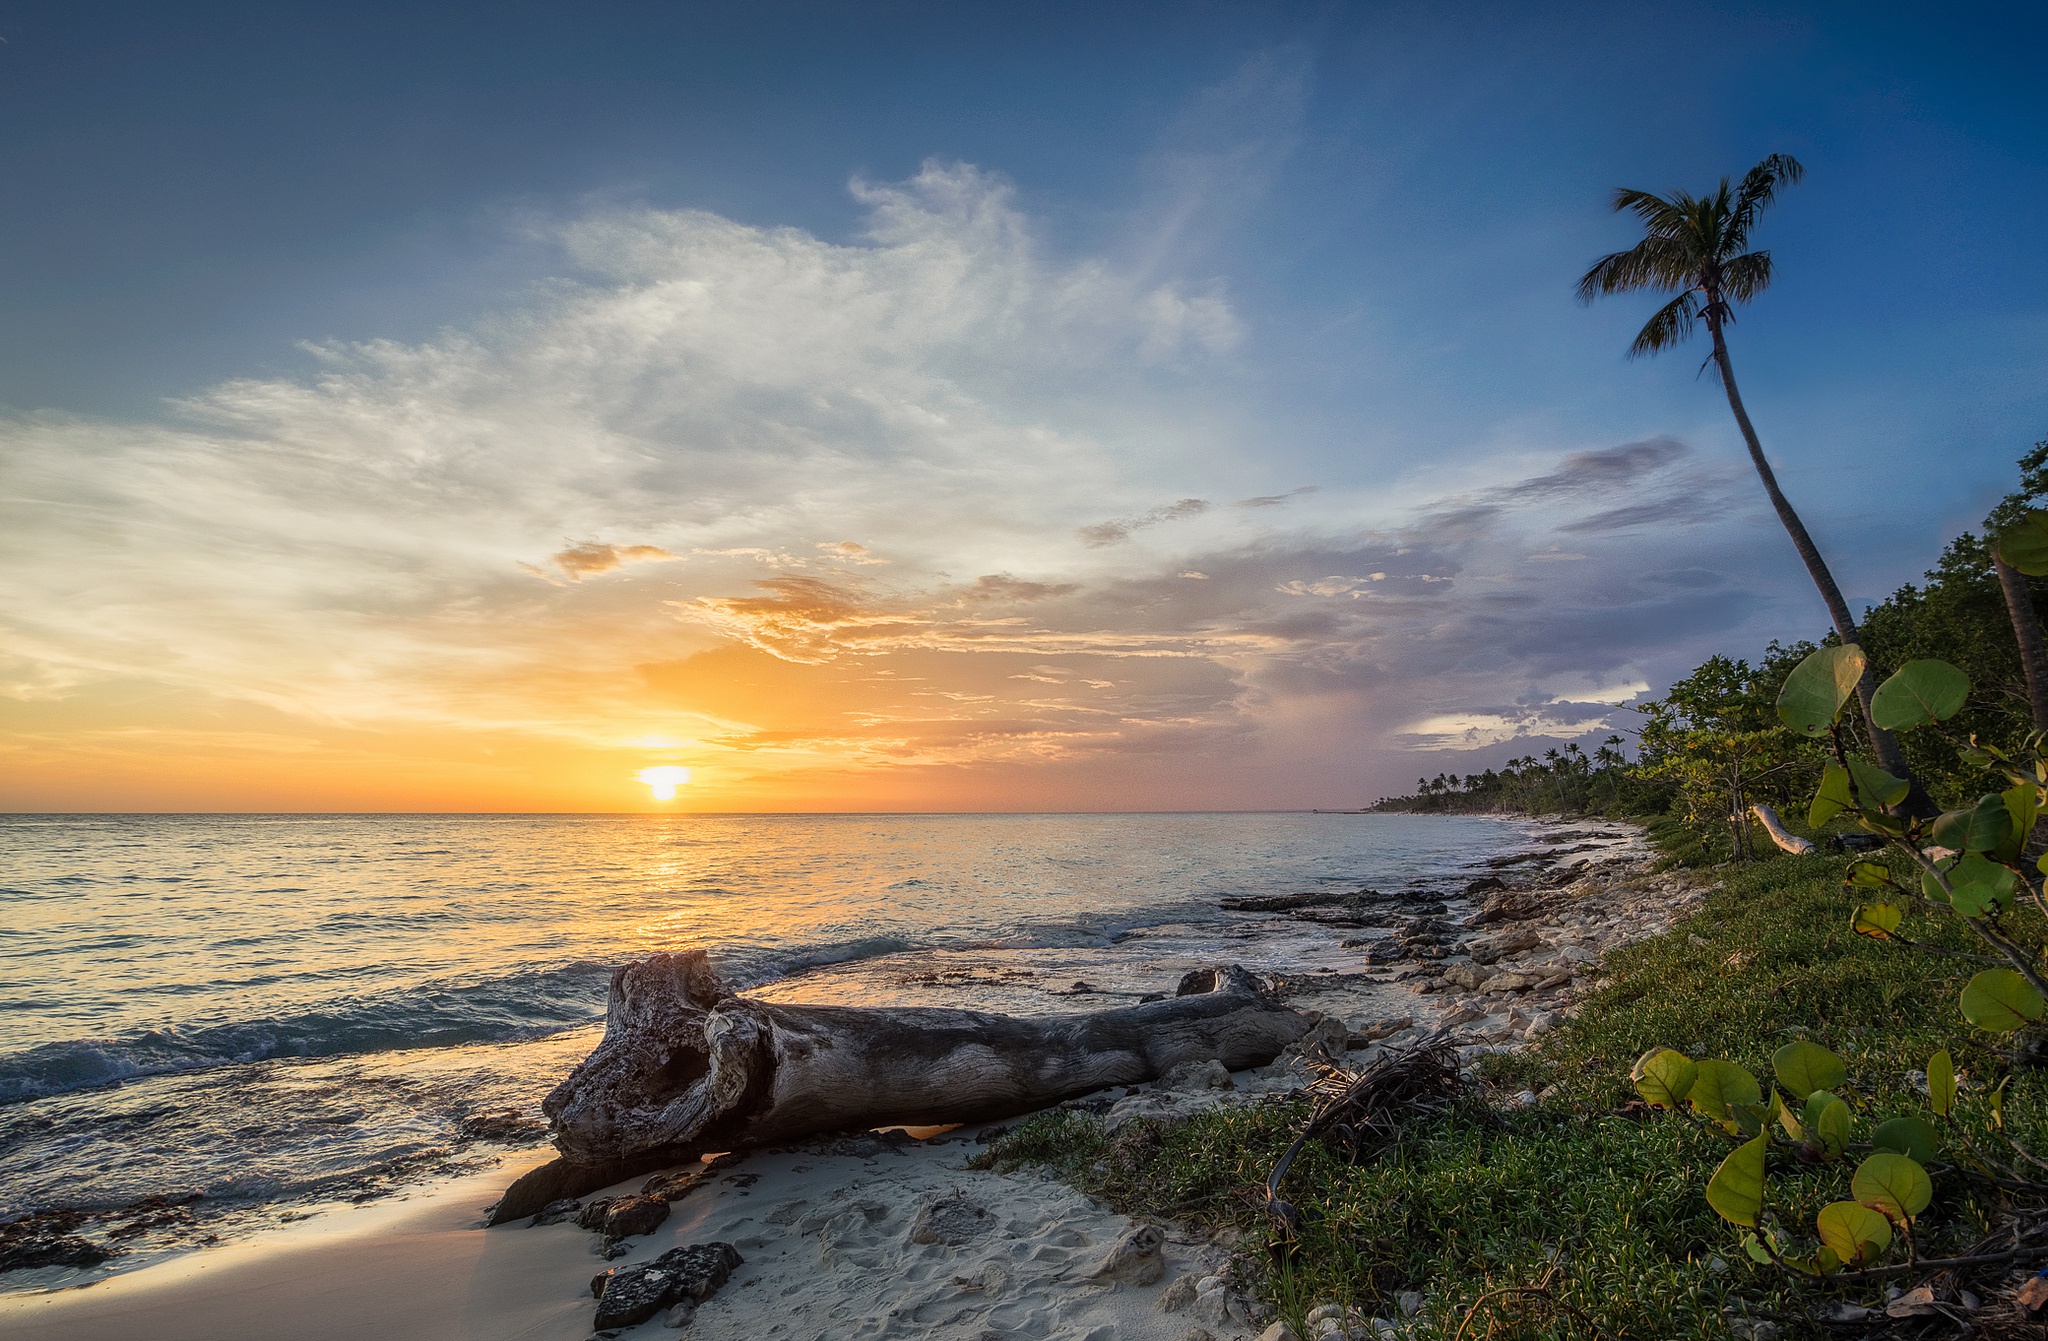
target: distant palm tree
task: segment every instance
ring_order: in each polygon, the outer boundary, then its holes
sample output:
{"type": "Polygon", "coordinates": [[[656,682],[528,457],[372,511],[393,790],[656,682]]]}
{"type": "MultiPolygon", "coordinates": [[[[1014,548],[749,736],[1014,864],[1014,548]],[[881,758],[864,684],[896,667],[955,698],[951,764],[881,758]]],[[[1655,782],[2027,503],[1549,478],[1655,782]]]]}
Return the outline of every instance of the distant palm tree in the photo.
{"type": "MultiPolygon", "coordinates": [[[[1615,192],[1614,210],[1633,212],[1644,224],[1646,236],[1631,249],[1601,258],[1579,281],[1577,296],[1588,304],[1600,296],[1645,289],[1677,294],[1642,327],[1629,350],[1630,358],[1656,354],[1686,341],[1703,320],[1712,340],[1712,360],[1756,471],[1777,514],[1823,598],[1842,644],[1857,644],[1857,628],[1832,574],[1794,508],[1781,491],[1739,393],[1725,339],[1725,328],[1734,322],[1734,305],[1748,302],[1769,287],[1773,273],[1769,251],[1749,251],[1749,235],[1759,213],[1772,203],[1780,187],[1799,182],[1805,169],[1791,156],[1773,154],[1752,168],[1735,187],[1725,177],[1715,190],[1699,198],[1680,191],[1665,197],[1626,187],[1615,192]]],[[[1867,668],[1858,690],[1866,728],[1881,765],[1895,775],[1912,779],[1895,739],[1869,719],[1874,677],[1867,668]]],[[[1910,803],[1916,810],[1929,807],[1917,782],[1910,803]]]]}

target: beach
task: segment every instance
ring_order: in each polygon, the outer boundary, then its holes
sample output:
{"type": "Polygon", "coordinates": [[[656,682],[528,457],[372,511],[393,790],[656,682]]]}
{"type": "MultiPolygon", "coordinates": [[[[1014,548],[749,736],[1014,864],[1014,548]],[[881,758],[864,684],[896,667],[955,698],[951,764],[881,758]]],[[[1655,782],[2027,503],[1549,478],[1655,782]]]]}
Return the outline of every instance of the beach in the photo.
{"type": "MultiPolygon", "coordinates": [[[[504,1154],[497,1166],[73,1288],[0,1298],[0,1333],[91,1341],[128,1337],[459,1338],[584,1338],[593,1332],[592,1276],[608,1267],[635,1267],[685,1244],[730,1243],[743,1260],[686,1324],[686,1335],[828,1341],[838,1337],[1061,1338],[1143,1341],[1257,1336],[1265,1319],[1228,1281],[1234,1241],[1161,1224],[1160,1271],[1145,1284],[1092,1274],[1142,1225],[1029,1168],[1007,1173],[969,1168],[988,1131],[967,1127],[928,1135],[849,1133],[745,1155],[676,1201],[655,1231],[624,1240],[624,1256],[599,1257],[599,1238],[573,1220],[482,1229],[485,1210],[512,1179],[551,1154],[545,1147],[504,1154]]],[[[1633,829],[1550,825],[1535,848],[1495,860],[1503,874],[1444,955],[1281,976],[1275,984],[1291,1005],[1323,1015],[1316,1035],[1348,1066],[1362,1065],[1381,1049],[1432,1037],[1449,1040],[1468,1064],[1488,1052],[1526,1045],[1561,1018],[1607,948],[1662,931],[1700,896],[1678,876],[1652,872],[1652,855],[1633,829]]],[[[1113,1125],[1139,1117],[1166,1122],[1214,1104],[1257,1102],[1306,1082],[1299,1050],[1221,1081],[1193,1075],[1072,1100],[1113,1125]]],[[[1312,926],[1334,940],[1329,901],[1298,900],[1260,920],[1277,935],[1312,926]]],[[[650,1180],[641,1175],[595,1196],[636,1193],[650,1180]]],[[[666,1335],[663,1311],[630,1334],[666,1335]]]]}

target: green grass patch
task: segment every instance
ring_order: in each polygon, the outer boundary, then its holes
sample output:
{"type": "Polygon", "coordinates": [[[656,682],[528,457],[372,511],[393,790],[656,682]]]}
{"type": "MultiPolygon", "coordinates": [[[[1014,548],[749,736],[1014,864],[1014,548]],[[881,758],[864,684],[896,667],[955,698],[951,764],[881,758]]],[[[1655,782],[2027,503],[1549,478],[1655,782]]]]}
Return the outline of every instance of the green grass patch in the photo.
{"type": "MultiPolygon", "coordinates": [[[[1467,1335],[1497,1338],[1594,1336],[1726,1338],[1725,1308],[1736,1304],[1790,1314],[1838,1297],[1870,1302],[1883,1292],[1874,1282],[1813,1284],[1745,1257],[1736,1231],[1710,1211],[1703,1189],[1736,1141],[1693,1117],[1641,1111],[1627,1077],[1635,1058],[1655,1044],[1740,1063],[1768,1085],[1772,1051],[1797,1038],[1826,1045],[1847,1060],[1858,1098],[1857,1141],[1884,1117],[1925,1111],[1906,1075],[1944,1046],[1970,1078],[1958,1118],[1976,1141],[1994,1141],[1985,1093],[2011,1071],[2005,1126],[2032,1150],[2048,1149],[2043,1080],[1968,1026],[1955,1006],[1962,983],[1979,966],[1853,935],[1841,856],[1813,855],[1730,868],[1700,911],[1670,934],[1611,955],[1608,980],[1574,1019],[1526,1054],[1489,1061],[1482,1090],[1458,1110],[1408,1124],[1398,1141],[1353,1168],[1319,1145],[1304,1151],[1282,1191],[1309,1219],[1292,1251],[1257,1252],[1271,1241],[1262,1208],[1265,1175],[1309,1114],[1302,1099],[1218,1111],[1163,1130],[1144,1124],[1107,1139],[1097,1119],[1067,1112],[1026,1120],[983,1158],[996,1166],[1041,1162],[1124,1212],[1242,1229],[1263,1290],[1296,1329],[1314,1303],[1341,1300],[1393,1317],[1396,1294],[1416,1289],[1428,1299],[1417,1334],[1450,1338],[1481,1295],[1548,1280],[1550,1300],[1508,1295],[1487,1306],[1467,1335]],[[1535,1109],[1506,1109],[1497,1100],[1526,1086],[1547,1092],[1535,1109]]],[[[1780,1151],[1771,1155],[1769,1208],[1789,1227],[1810,1234],[1820,1206],[1845,1196],[1856,1158],[1811,1167],[1780,1151]]],[[[1923,1257],[1958,1251],[1984,1231],[1992,1206],[1956,1173],[1941,1174],[1918,1232],[1923,1257]]],[[[1907,932],[1930,943],[1968,950],[1965,932],[1912,921],[1907,932]]]]}

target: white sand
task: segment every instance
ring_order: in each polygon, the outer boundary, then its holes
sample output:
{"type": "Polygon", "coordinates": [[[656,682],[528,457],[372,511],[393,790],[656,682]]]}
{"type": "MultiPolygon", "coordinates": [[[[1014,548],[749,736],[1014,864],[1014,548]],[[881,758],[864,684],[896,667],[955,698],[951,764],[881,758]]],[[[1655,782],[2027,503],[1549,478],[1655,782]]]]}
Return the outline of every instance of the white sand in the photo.
{"type": "Polygon", "coordinates": [[[1083,1279],[1135,1222],[1110,1213],[1064,1184],[1036,1176],[969,1172],[964,1161],[979,1148],[962,1137],[946,1143],[885,1149],[871,1158],[794,1153],[757,1155],[675,1204],[669,1221],[610,1264],[596,1255],[597,1236],[568,1223],[481,1229],[480,1211],[512,1177],[547,1154],[539,1151],[414,1199],[366,1212],[346,1212],[76,1289],[0,1299],[0,1336],[74,1341],[219,1341],[273,1337],[295,1341],[581,1341],[591,1335],[590,1277],[607,1266],[641,1262],[686,1242],[731,1241],[746,1261],[681,1334],[664,1328],[659,1317],[625,1333],[633,1337],[758,1338],[1055,1338],[1094,1341],[1180,1341],[1194,1320],[1159,1312],[1155,1299],[1174,1276],[1220,1266],[1226,1251],[1174,1232],[1166,1245],[1167,1272],[1152,1288],[1083,1279]],[[961,1246],[911,1243],[912,1220],[924,1202],[961,1193],[989,1210],[986,1227],[961,1246]]]}

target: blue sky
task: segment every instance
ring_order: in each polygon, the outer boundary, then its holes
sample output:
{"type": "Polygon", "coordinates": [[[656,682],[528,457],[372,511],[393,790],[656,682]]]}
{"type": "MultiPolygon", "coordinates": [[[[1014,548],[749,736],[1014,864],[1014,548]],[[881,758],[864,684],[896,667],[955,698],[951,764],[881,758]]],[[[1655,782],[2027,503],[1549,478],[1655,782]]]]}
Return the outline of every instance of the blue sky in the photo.
{"type": "MultiPolygon", "coordinates": [[[[1099,600],[1060,628],[1166,636],[1135,587],[1233,557],[1287,598],[1359,600],[1369,538],[1441,539],[1446,515],[1480,497],[1518,500],[1521,574],[1558,574],[1458,608],[1302,633],[1249,596],[1192,614],[1171,636],[1222,638],[1213,685],[1123,703],[1125,721],[1200,721],[1181,744],[1012,747],[1071,729],[965,731],[953,745],[791,760],[791,770],[983,770],[990,799],[1120,796],[1170,748],[1258,756],[1242,785],[1159,791],[1159,804],[1245,804],[1295,776],[1307,805],[1558,739],[1587,693],[1666,681],[1705,654],[1817,631],[1822,612],[1757,496],[1718,390],[1687,351],[1633,364],[1621,356],[1650,299],[1577,307],[1570,286],[1588,262],[1632,240],[1605,200],[1615,185],[1698,189],[1780,151],[1810,170],[1760,227],[1780,280],[1733,332],[1734,360],[1767,447],[1853,598],[1874,600],[1918,571],[2005,488],[2015,456],[2048,431],[2048,180],[2039,10],[2010,7],[1125,5],[24,6],[0,12],[1,232],[17,262],[0,273],[0,403],[14,415],[20,573],[50,594],[6,612],[25,740],[62,755],[79,726],[157,731],[197,714],[268,713],[262,732],[500,731],[531,716],[597,750],[615,727],[463,703],[379,669],[382,698],[314,682],[247,684],[225,669],[256,654],[229,640],[167,674],[164,629],[105,635],[137,601],[119,567],[207,553],[206,515],[288,515],[321,484],[251,472],[330,428],[338,397],[454,418],[512,411],[409,382],[425,353],[478,347],[477,378],[559,349],[563,305],[708,274],[778,236],[866,265],[860,284],[924,294],[952,255],[1006,294],[979,324],[907,298],[878,345],[843,298],[813,295],[734,338],[850,323],[832,373],[856,399],[882,369],[971,404],[981,422],[1079,453],[1059,478],[988,473],[958,497],[1044,500],[1093,469],[1099,524],[1142,520],[1191,497],[1213,504],[1136,528],[1130,548],[1071,547],[1089,498],[1019,509],[1014,546],[916,549],[907,521],[887,591],[815,574],[890,609],[927,611],[973,565],[1099,600]],[[1644,497],[1675,500],[1670,523],[1588,531],[1543,482],[1590,459],[1641,462],[1644,497]],[[177,507],[107,486],[204,439],[212,483],[177,507]],[[1675,574],[1661,597],[1603,586],[1650,563],[1675,574]],[[1443,752],[1449,722],[1486,720],[1480,753],[1443,752]],[[1285,517],[1288,524],[1163,540],[1226,518],[1285,517]],[[137,696],[181,705],[129,721],[137,696]],[[1669,440],[1671,452],[1587,457],[1669,440]]],[[[551,574],[542,537],[725,557],[603,570],[622,593],[601,615],[661,641],[658,609],[773,591],[828,517],[861,518],[864,552],[889,555],[895,524],[826,489],[785,530],[701,535],[588,475],[576,505],[463,513],[476,533],[551,574]]],[[[367,564],[345,591],[241,587],[200,563],[177,594],[274,632],[269,660],[305,655],[307,621],[334,608],[447,651],[449,603],[492,604],[496,578],[456,577],[393,630],[387,555],[341,559],[259,525],[240,544],[272,571],[367,564]]],[[[681,481],[716,471],[788,417],[742,395],[672,443],[681,481]]],[[[963,469],[841,420],[806,426],[807,451],[958,483],[963,469]]],[[[605,369],[552,364],[523,421],[588,402],[605,369]]],[[[789,471],[720,486],[720,526],[788,503],[789,471]]],[[[678,646],[614,648],[618,671],[716,652],[701,628],[678,646]]],[[[630,374],[668,388],[702,375],[702,354],[666,352],[630,374]]],[[[1429,579],[1471,593],[1492,560],[1462,550],[1429,579]]],[[[349,500],[348,516],[407,516],[398,485],[349,500]]],[[[789,646],[713,620],[713,634],[779,657],[789,646]]],[[[666,431],[637,421],[628,436],[659,456],[666,431]]],[[[960,535],[990,535],[985,515],[962,502],[960,535]]],[[[988,698],[981,675],[962,671],[957,701],[988,698]]],[[[174,785],[138,764],[136,797],[174,785]]]]}

